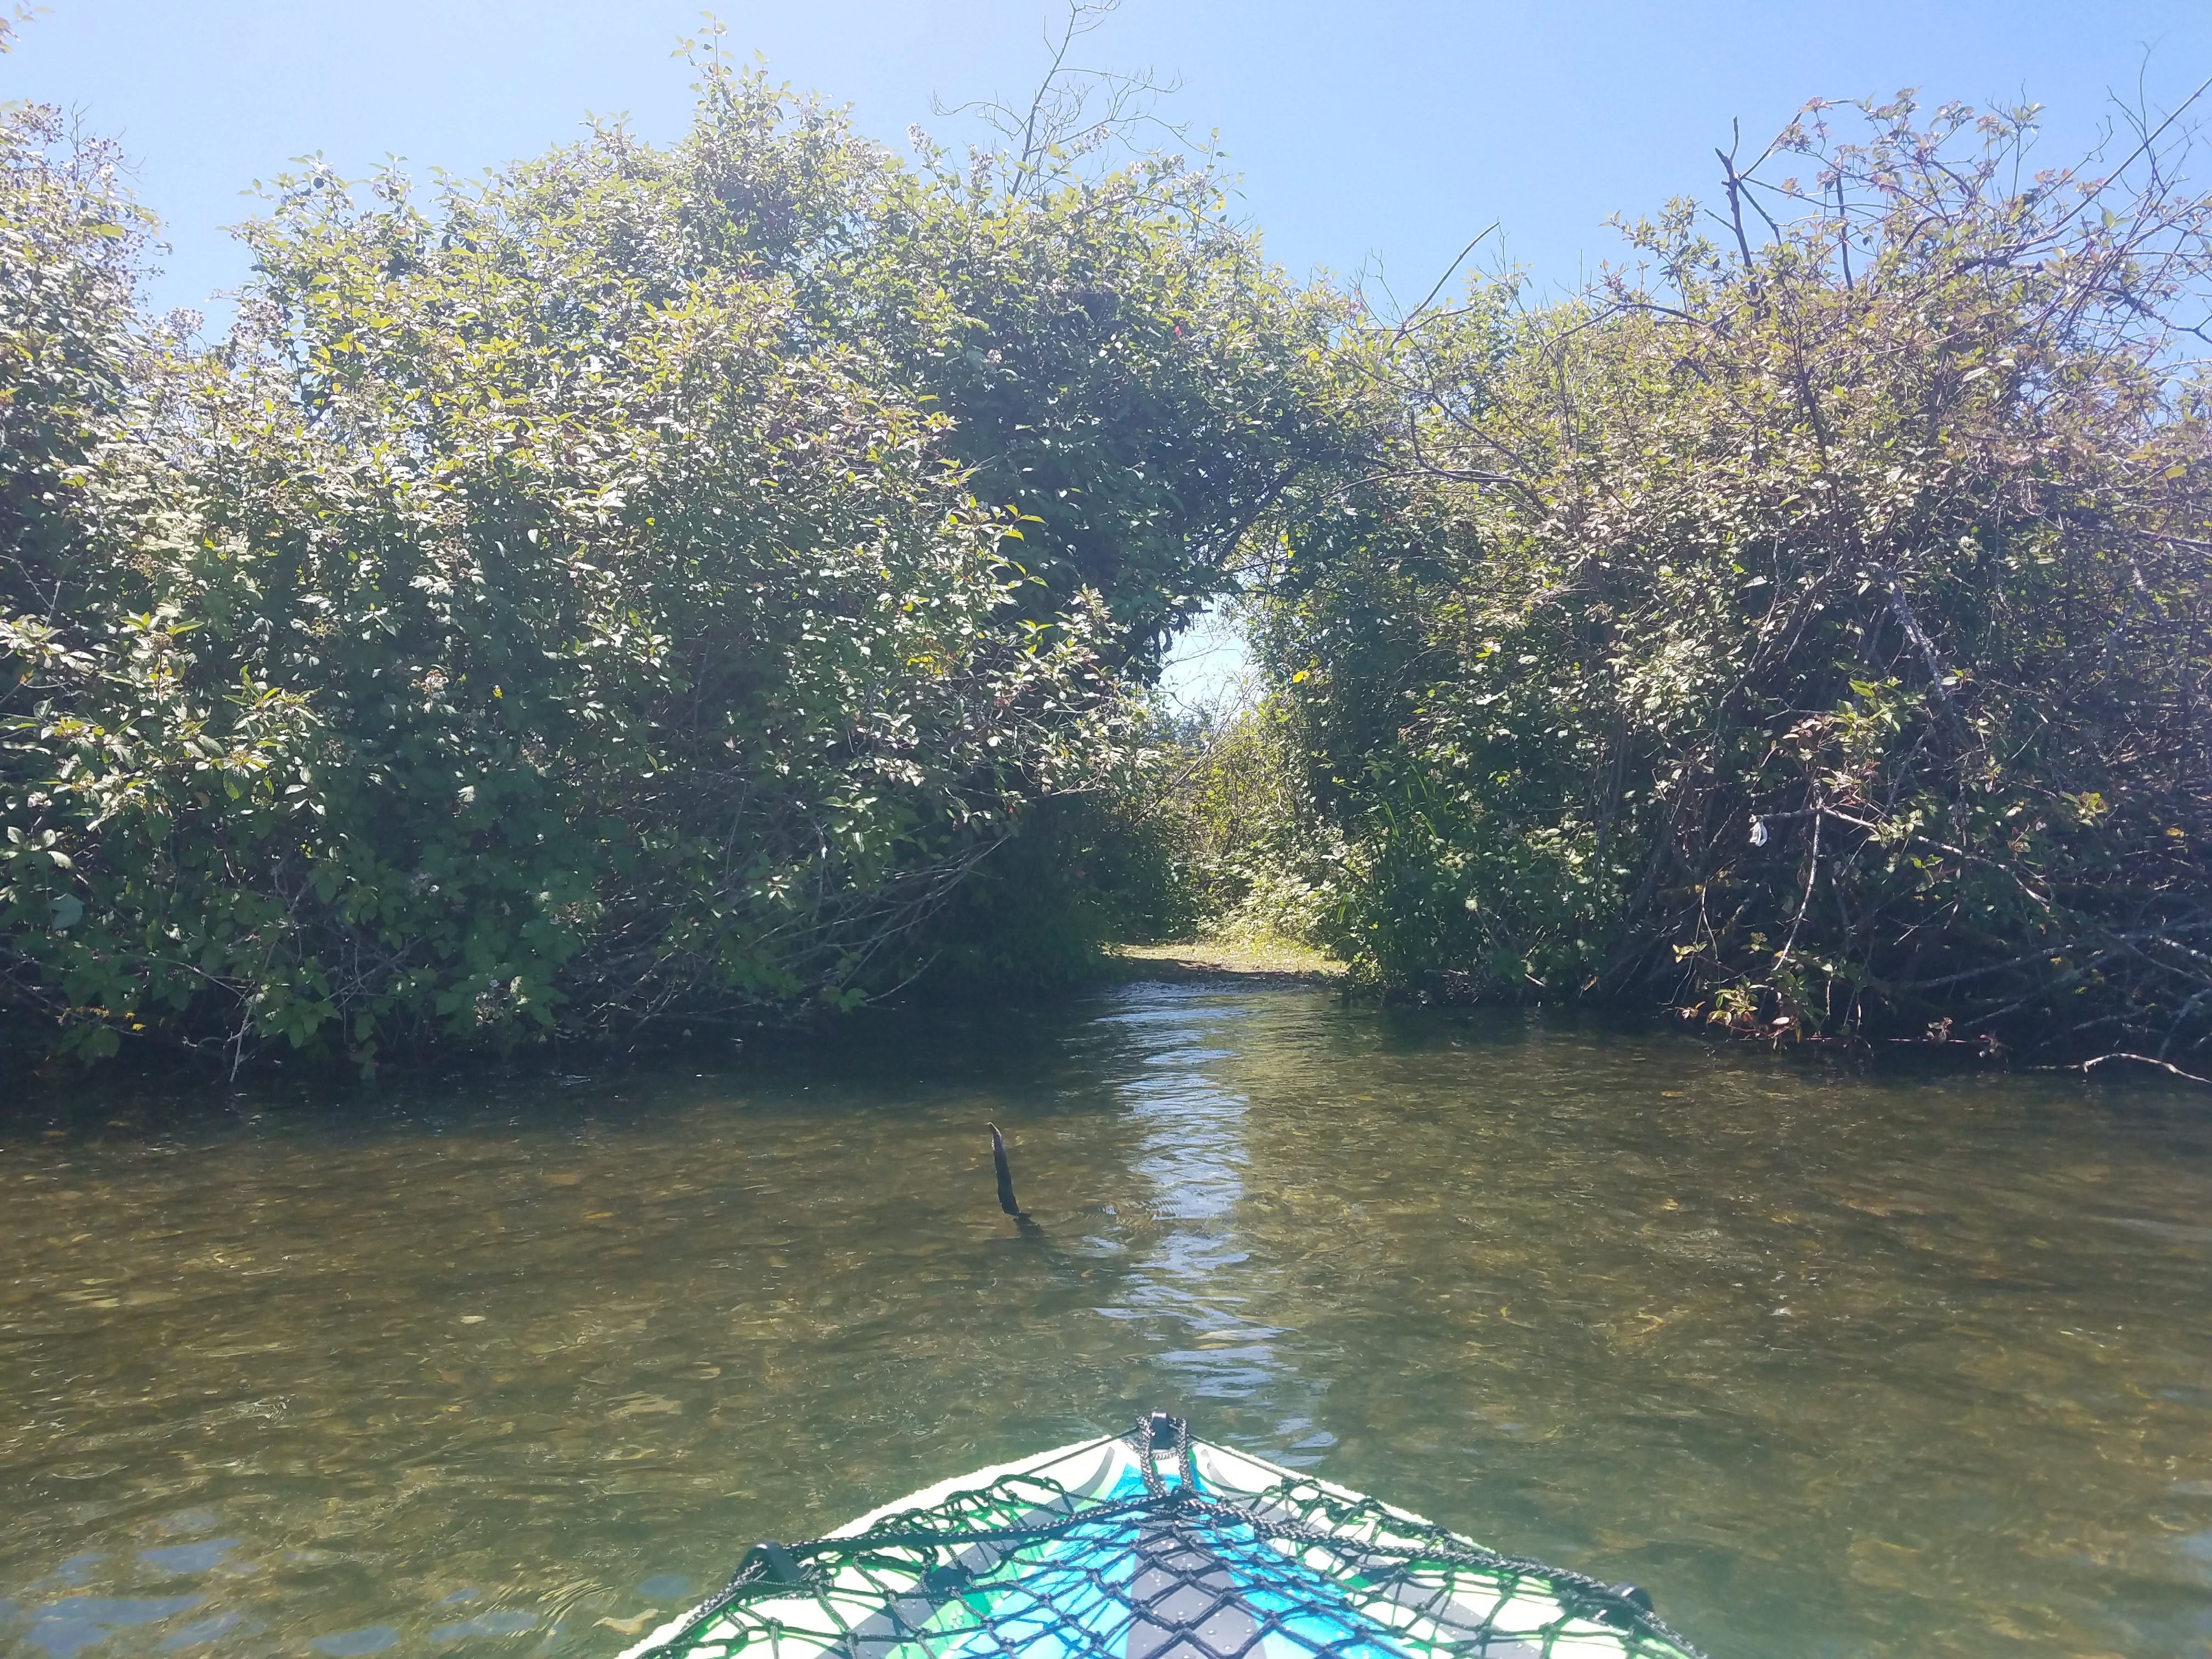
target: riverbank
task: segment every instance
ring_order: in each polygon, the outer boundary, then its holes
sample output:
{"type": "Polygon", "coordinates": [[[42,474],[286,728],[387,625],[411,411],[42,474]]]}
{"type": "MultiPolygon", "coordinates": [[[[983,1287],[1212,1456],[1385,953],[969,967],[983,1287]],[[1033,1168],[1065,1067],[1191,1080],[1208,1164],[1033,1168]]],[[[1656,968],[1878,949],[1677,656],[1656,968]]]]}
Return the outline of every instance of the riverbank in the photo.
{"type": "Polygon", "coordinates": [[[1122,981],[1230,979],[1288,981],[1339,987],[1346,981],[1348,965],[1291,940],[1270,939],[1262,941],[1196,941],[1159,944],[1121,944],[1106,946],[1107,963],[1113,977],[1122,981]]]}

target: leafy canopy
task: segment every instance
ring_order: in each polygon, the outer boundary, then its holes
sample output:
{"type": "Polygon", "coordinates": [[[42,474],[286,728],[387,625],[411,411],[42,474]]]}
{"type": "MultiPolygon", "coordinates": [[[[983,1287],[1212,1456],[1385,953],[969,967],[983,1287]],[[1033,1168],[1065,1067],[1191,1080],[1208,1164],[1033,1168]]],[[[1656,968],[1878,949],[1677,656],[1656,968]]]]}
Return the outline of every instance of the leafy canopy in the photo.
{"type": "Polygon", "coordinates": [[[2191,357],[2212,271],[2212,202],[2175,183],[2170,129],[2152,131],[2114,168],[2025,175],[2033,112],[1918,112],[1905,99],[1853,112],[1866,137],[1839,143],[1816,105],[1751,167],[1728,164],[1717,240],[1692,203],[1626,228],[1642,261],[1565,305],[1527,308],[1510,281],[1475,283],[1462,304],[1368,331],[1364,362],[1397,428],[1351,514],[1312,513],[1288,544],[1262,648],[1317,745],[1317,787],[1352,838],[1335,937],[1386,979],[1471,994],[1656,1000],[1765,1034],[1949,1031],[2043,1056],[2136,1049],[2171,1062],[2212,1042],[2207,696],[2212,690],[2212,478],[2204,381],[2191,357]]]}
{"type": "Polygon", "coordinates": [[[38,111],[8,118],[0,234],[9,237],[0,418],[11,459],[0,520],[0,640],[12,672],[0,698],[5,996],[87,1053],[137,1030],[240,1058],[271,1042],[343,1049],[369,1065],[397,1043],[772,1017],[874,995],[927,965],[949,896],[1041,801],[1103,789],[1130,759],[1129,701],[1164,629],[1216,586],[1243,526],[1332,440],[1316,411],[1329,306],[1288,287],[1223,218],[1215,185],[1169,158],[1092,176],[1056,163],[1018,190],[890,156],[827,110],[705,57],[696,125],[665,151],[613,128],[483,181],[419,192],[395,173],[355,189],[319,167],[279,182],[271,214],[246,231],[258,269],[227,339],[201,350],[141,325],[131,303],[137,222],[105,171],[88,174],[38,111]]]}

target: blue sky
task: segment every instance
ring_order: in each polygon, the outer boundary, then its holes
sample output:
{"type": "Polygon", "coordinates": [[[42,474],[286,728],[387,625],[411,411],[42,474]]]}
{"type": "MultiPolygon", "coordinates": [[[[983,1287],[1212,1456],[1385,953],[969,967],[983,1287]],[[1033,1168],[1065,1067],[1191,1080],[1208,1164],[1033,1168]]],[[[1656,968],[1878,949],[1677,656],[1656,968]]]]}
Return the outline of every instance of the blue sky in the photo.
{"type": "MultiPolygon", "coordinates": [[[[1403,296],[1419,297],[1468,236],[1498,221],[1492,244],[1547,287],[1567,288],[1619,247],[1607,216],[1652,210],[1674,193],[1711,194],[1732,120],[1755,149],[1808,97],[1882,96],[1915,86],[1928,101],[2035,100],[2047,106],[2045,155],[2069,161],[2094,140],[2113,94],[2168,107],[2212,74],[2212,0],[1657,4],[1480,0],[1127,0],[1085,48],[1090,61],[1182,78],[1168,112],[1201,132],[1217,128],[1242,177],[1243,208],[1291,270],[1376,270],[1403,296]]],[[[415,171],[477,172],[575,135],[585,112],[625,112],[646,137],[672,137],[686,119],[690,73],[670,51],[701,24],[696,0],[381,0],[375,5],[304,0],[50,0],[0,65],[0,95],[57,102],[125,144],[143,198],[161,216],[172,249],[148,297],[159,306],[199,306],[245,276],[245,261],[222,228],[254,210],[244,190],[311,150],[356,175],[395,152],[415,171]]],[[[1042,65],[1048,0],[720,0],[730,48],[764,56],[771,75],[850,103],[861,129],[897,143],[915,121],[956,143],[969,133],[933,113],[933,100],[1025,96],[1042,65]]]]}
{"type": "MultiPolygon", "coordinates": [[[[2049,154],[2068,159],[2091,139],[2112,90],[2169,103],[2212,74],[2212,6],[2204,0],[1790,4],[1496,3],[1496,0],[1128,0],[1091,45],[1093,58],[1182,77],[1172,111],[1200,131],[1217,127],[1243,177],[1243,205],[1293,270],[1379,264],[1398,289],[1421,292],[1467,237],[1497,219],[1505,252],[1547,283],[1566,285],[1616,247],[1606,216],[1654,209],[1670,193],[1710,191],[1732,118],[1760,142],[1807,97],[1881,94],[1917,85],[1929,100],[2033,98],[2050,107],[2049,154]]],[[[646,137],[671,136],[685,119],[689,75],[670,49],[701,17],[690,0],[381,0],[375,6],[319,0],[51,0],[0,67],[0,93],[60,103],[124,143],[173,246],[153,299],[190,305],[241,280],[245,264],[221,228],[252,210],[242,190],[312,149],[357,174],[393,151],[417,171],[476,172],[574,135],[585,112],[626,112],[646,137]]],[[[898,142],[911,121],[957,139],[959,125],[933,117],[931,100],[1023,93],[1038,71],[1049,0],[725,0],[716,8],[738,52],[763,53],[772,74],[850,102],[863,129],[898,142]]]]}

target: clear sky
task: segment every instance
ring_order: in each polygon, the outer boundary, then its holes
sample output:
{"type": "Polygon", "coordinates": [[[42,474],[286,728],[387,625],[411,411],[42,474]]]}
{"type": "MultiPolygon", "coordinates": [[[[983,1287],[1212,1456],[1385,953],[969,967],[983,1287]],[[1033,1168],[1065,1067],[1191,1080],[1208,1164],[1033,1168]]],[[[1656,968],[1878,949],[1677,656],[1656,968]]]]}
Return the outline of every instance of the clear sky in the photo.
{"type": "MultiPolygon", "coordinates": [[[[2036,100],[2047,106],[2045,154],[2069,161],[2094,140],[2115,94],[2168,107],[2212,74],[2212,0],[1880,0],[1880,3],[1605,3],[1603,0],[1130,0],[1085,46],[1089,61],[1182,78],[1168,112],[1200,131],[1216,128],[1243,176],[1243,208],[1291,270],[1378,270],[1406,298],[1418,298],[1468,237],[1497,220],[1498,247],[1547,287],[1565,288],[1619,247],[1607,215],[1650,211],[1674,193],[1711,194],[1732,120],[1755,149],[1808,98],[1882,95],[1915,86],[1926,100],[2036,100]]],[[[393,152],[416,171],[477,172],[575,135],[585,112],[625,112],[645,137],[672,137],[686,119],[690,74],[671,47],[701,22],[695,0],[50,0],[0,64],[0,94],[62,104],[93,130],[121,138],[173,248],[150,300],[198,307],[244,277],[244,259],[222,228],[254,210],[244,190],[312,150],[356,176],[393,152]]],[[[729,47],[764,56],[771,75],[851,104],[861,129],[896,143],[915,121],[949,141],[971,135],[932,112],[933,100],[1025,96],[1044,63],[1041,36],[1055,0],[719,0],[729,47]]]]}
{"type": "MultiPolygon", "coordinates": [[[[1497,219],[1506,252],[1547,283],[1565,285],[1616,247],[1606,216],[1654,209],[1671,193],[1710,192],[1732,118],[1759,143],[1808,97],[1875,95],[1917,86],[1928,99],[2033,99],[2049,106],[2049,153],[2068,160],[2091,138],[2112,91],[2170,103],[2212,74],[2212,3],[2205,0],[1916,0],[1910,3],[1627,4],[1541,0],[1131,0],[1089,45],[1094,60],[1182,77],[1172,112],[1202,131],[1217,127],[1243,177],[1244,208],[1293,270],[1381,264],[1395,288],[1419,294],[1468,236],[1497,219]]],[[[397,152],[416,171],[477,172],[574,135],[584,112],[626,112],[647,137],[672,136],[685,119],[690,75],[670,49],[701,17],[691,0],[50,0],[0,65],[0,94],[59,103],[125,143],[173,248],[152,299],[193,306],[241,279],[244,262],[221,228],[252,210],[240,191],[315,149],[351,175],[397,152]]],[[[953,139],[965,135],[932,114],[932,100],[1022,94],[1037,76],[1052,0],[720,0],[732,46],[765,56],[771,74],[850,103],[863,130],[898,143],[912,121],[953,139]]]]}

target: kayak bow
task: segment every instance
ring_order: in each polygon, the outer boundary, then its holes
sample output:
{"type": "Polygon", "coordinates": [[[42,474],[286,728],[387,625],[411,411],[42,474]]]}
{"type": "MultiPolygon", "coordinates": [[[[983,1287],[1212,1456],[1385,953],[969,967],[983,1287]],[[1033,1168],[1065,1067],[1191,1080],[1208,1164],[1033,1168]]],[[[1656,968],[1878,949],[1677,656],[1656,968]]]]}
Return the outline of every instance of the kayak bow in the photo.
{"type": "Polygon", "coordinates": [[[724,1590],[654,1632],[623,1659],[1701,1659],[1695,1650],[1657,1618],[1643,1592],[1492,1552],[1376,1499],[1191,1437],[1181,1419],[1157,1413],[1126,1437],[1084,1443],[945,1481],[866,1515],[811,1544],[756,1546],[724,1590]]]}

